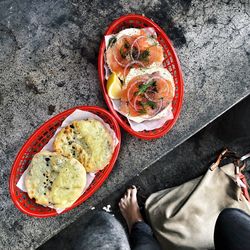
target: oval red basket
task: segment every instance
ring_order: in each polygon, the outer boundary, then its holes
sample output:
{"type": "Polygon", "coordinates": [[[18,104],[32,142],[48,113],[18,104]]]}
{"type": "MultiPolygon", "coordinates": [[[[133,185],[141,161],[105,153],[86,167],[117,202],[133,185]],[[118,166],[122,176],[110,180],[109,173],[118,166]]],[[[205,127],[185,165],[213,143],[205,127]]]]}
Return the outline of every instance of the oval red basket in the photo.
{"type": "Polygon", "coordinates": [[[165,58],[163,66],[168,69],[173,76],[176,90],[172,105],[173,105],[173,112],[174,118],[166,122],[161,128],[150,131],[143,131],[137,132],[132,129],[129,124],[126,117],[123,116],[114,110],[112,103],[107,93],[106,89],[106,85],[104,65],[105,44],[104,37],[101,43],[99,50],[98,63],[98,70],[100,81],[101,86],[105,100],[111,112],[120,124],[126,131],[135,136],[147,140],[159,138],[166,134],[173,127],[177,120],[179,116],[181,110],[183,98],[183,79],[181,67],[178,58],[170,40],[162,29],[150,19],[143,16],[134,14],[130,14],[121,17],[113,22],[109,27],[105,33],[107,35],[117,33],[122,30],[128,28],[138,28],[153,27],[156,31],[159,43],[163,46],[165,58]]]}
{"type": "Polygon", "coordinates": [[[58,215],[56,210],[36,204],[33,199],[30,199],[27,194],[19,189],[16,185],[21,176],[28,166],[33,156],[43,148],[54,134],[57,129],[62,123],[67,116],[77,109],[91,112],[101,117],[114,130],[116,135],[119,142],[115,149],[111,160],[108,166],[104,169],[96,174],[96,176],[91,184],[81,197],[69,208],[66,209],[62,212],[64,213],[70,210],[79,205],[87,199],[99,188],[109,175],[115,163],[119,153],[121,141],[121,137],[119,125],[113,116],[107,111],[99,107],[93,106],[79,106],[65,111],[55,116],[46,122],[33,133],[23,146],[19,152],[13,164],[9,181],[9,185],[10,193],[12,199],[17,208],[27,215],[38,217],[49,217],[58,215]]]}

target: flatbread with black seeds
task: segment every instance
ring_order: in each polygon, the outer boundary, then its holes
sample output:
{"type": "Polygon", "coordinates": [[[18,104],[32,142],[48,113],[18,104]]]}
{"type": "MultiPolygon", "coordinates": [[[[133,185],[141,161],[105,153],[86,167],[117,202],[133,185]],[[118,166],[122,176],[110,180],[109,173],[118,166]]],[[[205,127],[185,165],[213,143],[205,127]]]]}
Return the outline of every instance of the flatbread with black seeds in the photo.
{"type": "Polygon", "coordinates": [[[31,199],[34,198],[36,203],[45,206],[52,206],[57,209],[64,209],[70,207],[81,195],[86,185],[86,171],[82,164],[74,158],[70,159],[59,154],[54,152],[54,153],[47,151],[41,151],[34,156],[30,164],[28,172],[25,179],[25,184],[28,194],[31,199]]]}
{"type": "Polygon", "coordinates": [[[83,164],[87,172],[95,172],[104,168],[109,162],[112,156],[113,150],[113,140],[112,136],[104,125],[100,121],[93,119],[86,120],[74,121],[71,124],[61,130],[56,136],[54,143],[54,147],[55,151],[67,157],[76,159],[83,164]]]}

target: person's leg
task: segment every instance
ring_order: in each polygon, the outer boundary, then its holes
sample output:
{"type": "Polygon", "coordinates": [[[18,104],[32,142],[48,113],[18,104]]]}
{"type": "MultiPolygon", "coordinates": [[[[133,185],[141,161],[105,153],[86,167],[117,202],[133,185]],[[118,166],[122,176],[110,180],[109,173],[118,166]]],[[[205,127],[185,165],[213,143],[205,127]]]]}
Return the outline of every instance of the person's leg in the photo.
{"type": "Polygon", "coordinates": [[[214,236],[215,250],[250,250],[250,216],[244,212],[238,209],[228,208],[230,209],[224,209],[220,214],[216,222],[214,236]]]}
{"type": "Polygon", "coordinates": [[[154,237],[153,234],[151,227],[143,221],[138,221],[140,222],[137,222],[133,225],[131,230],[130,239],[131,249],[136,250],[158,250],[160,249],[160,245],[159,244],[154,237]]]}
{"type": "Polygon", "coordinates": [[[129,250],[130,248],[128,240],[125,232],[123,228],[119,222],[111,215],[105,212],[95,212],[89,219],[86,226],[81,234],[76,237],[76,241],[74,245],[74,249],[79,250],[116,250],[120,249],[129,250]]]}
{"type": "Polygon", "coordinates": [[[130,237],[131,249],[136,250],[159,250],[160,248],[159,244],[154,237],[151,229],[150,226],[145,223],[140,212],[137,200],[137,190],[135,186],[133,186],[133,188],[128,189],[127,192],[121,200],[119,204],[120,209],[122,214],[125,219],[129,229],[130,237]]]}

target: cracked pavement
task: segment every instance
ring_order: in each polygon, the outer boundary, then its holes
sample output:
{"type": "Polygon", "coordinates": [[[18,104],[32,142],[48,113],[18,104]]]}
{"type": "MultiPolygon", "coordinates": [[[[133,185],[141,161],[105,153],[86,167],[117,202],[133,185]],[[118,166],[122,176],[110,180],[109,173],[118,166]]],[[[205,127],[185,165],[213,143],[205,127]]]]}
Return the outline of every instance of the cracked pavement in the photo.
{"type": "Polygon", "coordinates": [[[35,248],[68,225],[124,183],[146,168],[228,109],[250,93],[250,1],[224,1],[146,0],[138,2],[131,2],[126,0],[116,1],[93,1],[61,0],[36,1],[26,0],[20,1],[2,0],[0,4],[0,156],[1,163],[0,216],[0,247],[8,249],[20,249],[35,248]],[[153,141],[143,141],[133,137],[123,131],[122,138],[122,146],[116,166],[108,179],[101,188],[93,197],[77,208],[63,215],[54,218],[38,219],[29,217],[16,210],[10,198],[8,188],[8,179],[13,161],[19,149],[33,131],[52,116],[66,109],[79,105],[97,105],[106,107],[100,90],[97,69],[97,56],[101,38],[108,25],[116,18],[127,13],[143,14],[152,19],[163,28],[172,41],[179,57],[184,75],[185,89],[184,100],[181,116],[172,130],[163,138],[153,141]]]}

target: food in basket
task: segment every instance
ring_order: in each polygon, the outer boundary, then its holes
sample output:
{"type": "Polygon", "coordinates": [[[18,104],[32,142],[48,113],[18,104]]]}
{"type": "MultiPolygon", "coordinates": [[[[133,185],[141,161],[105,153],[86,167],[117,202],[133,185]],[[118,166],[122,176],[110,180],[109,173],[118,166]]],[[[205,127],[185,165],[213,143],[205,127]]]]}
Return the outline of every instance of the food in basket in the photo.
{"type": "Polygon", "coordinates": [[[157,34],[153,28],[149,27],[141,29],[133,28],[123,30],[116,34],[105,36],[106,51],[105,56],[106,67],[107,92],[112,101],[114,109],[123,115],[127,118],[132,129],[137,131],[150,130],[163,126],[167,120],[173,120],[172,103],[175,93],[175,87],[173,78],[171,74],[167,69],[163,67],[164,55],[164,51],[162,46],[157,40],[157,34]],[[118,80],[122,81],[122,87],[119,87],[118,80]]]}
{"type": "Polygon", "coordinates": [[[173,99],[175,91],[174,81],[172,76],[167,69],[159,67],[152,67],[154,68],[138,69],[131,69],[122,88],[120,108],[120,112],[132,120],[139,123],[145,120],[156,120],[161,118],[166,115],[166,111],[171,103],[173,99]]]}
{"type": "Polygon", "coordinates": [[[87,120],[73,121],[71,124],[61,130],[56,136],[54,143],[54,147],[55,151],[67,157],[76,159],[83,164],[87,172],[95,172],[104,169],[109,162],[112,156],[114,148],[112,136],[104,125],[100,121],[93,119],[89,119],[87,120]]]}
{"type": "Polygon", "coordinates": [[[114,73],[112,73],[109,78],[107,82],[107,91],[109,96],[113,99],[119,99],[121,98],[122,86],[121,82],[117,75],[114,73]]]}
{"type": "Polygon", "coordinates": [[[34,198],[36,203],[45,206],[50,206],[57,209],[64,209],[70,207],[81,195],[86,185],[86,170],[80,162],[73,158],[70,159],[59,154],[54,152],[45,151],[41,151],[34,156],[30,164],[25,180],[25,184],[28,194],[31,199],[34,198]]]}
{"type": "Polygon", "coordinates": [[[162,46],[159,43],[156,38],[157,38],[154,29],[150,28],[139,29],[135,28],[128,28],[130,29],[125,29],[116,34],[107,37],[108,41],[107,42],[106,58],[107,64],[112,73],[116,73],[118,77],[123,81],[131,68],[137,68],[154,66],[161,65],[164,59],[162,46]]]}

